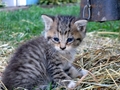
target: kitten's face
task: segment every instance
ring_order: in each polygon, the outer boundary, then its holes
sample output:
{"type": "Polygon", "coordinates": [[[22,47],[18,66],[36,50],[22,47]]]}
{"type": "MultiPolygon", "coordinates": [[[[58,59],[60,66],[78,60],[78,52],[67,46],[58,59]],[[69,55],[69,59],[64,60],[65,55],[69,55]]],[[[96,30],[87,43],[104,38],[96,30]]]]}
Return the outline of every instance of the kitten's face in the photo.
{"type": "Polygon", "coordinates": [[[59,16],[52,18],[48,16],[44,15],[42,15],[42,17],[45,23],[45,38],[49,40],[47,41],[52,44],[55,48],[57,50],[61,52],[69,51],[73,50],[77,47],[78,47],[85,35],[86,31],[85,29],[87,21],[85,20],[79,20],[75,21],[75,18],[71,16],[59,16]]]}

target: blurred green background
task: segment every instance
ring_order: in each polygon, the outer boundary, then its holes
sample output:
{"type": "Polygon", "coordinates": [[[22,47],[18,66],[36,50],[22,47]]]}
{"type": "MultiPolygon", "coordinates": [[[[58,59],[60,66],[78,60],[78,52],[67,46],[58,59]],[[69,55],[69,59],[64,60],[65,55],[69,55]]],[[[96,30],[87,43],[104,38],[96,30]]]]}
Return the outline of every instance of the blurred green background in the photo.
{"type": "MultiPolygon", "coordinates": [[[[41,21],[41,16],[42,14],[55,15],[61,14],[64,15],[72,15],[78,17],[80,16],[80,4],[79,2],[75,0],[78,3],[68,3],[70,4],[57,3],[60,5],[56,5],[50,4],[51,5],[50,7],[45,4],[41,5],[37,5],[29,6],[29,8],[24,10],[25,9],[21,9],[13,11],[0,11],[0,41],[2,41],[2,43],[7,42],[9,42],[13,44],[14,45],[19,44],[17,43],[33,38],[31,37],[39,36],[41,32],[42,31],[44,30],[44,26],[42,20],[41,21]]],[[[108,21],[103,23],[95,22],[88,22],[87,29],[88,32],[99,32],[103,31],[108,32],[114,32],[118,33],[120,30],[120,21],[108,21]]],[[[112,38],[117,38],[118,36],[119,35],[114,35],[108,34],[110,35],[105,35],[103,36],[108,36],[112,38]]],[[[45,0],[40,0],[43,1],[45,0]]],[[[47,0],[49,1],[51,0],[47,0]]]]}

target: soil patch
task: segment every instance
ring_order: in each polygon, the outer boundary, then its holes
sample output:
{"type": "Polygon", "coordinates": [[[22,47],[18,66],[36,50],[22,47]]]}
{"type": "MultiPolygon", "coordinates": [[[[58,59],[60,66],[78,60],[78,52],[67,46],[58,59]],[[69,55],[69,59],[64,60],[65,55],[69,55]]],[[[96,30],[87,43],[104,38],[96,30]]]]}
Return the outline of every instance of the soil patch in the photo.
{"type": "Polygon", "coordinates": [[[13,11],[23,9],[28,9],[30,7],[28,6],[16,6],[14,7],[6,7],[0,8],[0,11],[13,11]]]}

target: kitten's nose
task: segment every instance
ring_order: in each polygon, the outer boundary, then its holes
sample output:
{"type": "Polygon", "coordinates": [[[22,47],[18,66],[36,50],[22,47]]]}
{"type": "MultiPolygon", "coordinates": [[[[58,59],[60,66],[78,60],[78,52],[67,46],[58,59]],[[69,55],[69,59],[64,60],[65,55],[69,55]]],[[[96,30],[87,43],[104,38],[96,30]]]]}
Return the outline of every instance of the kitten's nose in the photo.
{"type": "Polygon", "coordinates": [[[64,50],[66,47],[60,47],[60,49],[64,50]]]}

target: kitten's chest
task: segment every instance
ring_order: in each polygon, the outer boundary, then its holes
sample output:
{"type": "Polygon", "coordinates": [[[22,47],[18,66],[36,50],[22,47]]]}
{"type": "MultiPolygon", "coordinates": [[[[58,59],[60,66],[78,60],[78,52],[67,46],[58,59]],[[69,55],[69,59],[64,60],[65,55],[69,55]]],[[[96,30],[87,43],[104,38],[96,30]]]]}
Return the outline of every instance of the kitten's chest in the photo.
{"type": "Polygon", "coordinates": [[[75,52],[65,52],[67,53],[63,53],[61,54],[62,58],[66,59],[62,62],[67,61],[72,63],[74,61],[75,57],[75,52]]]}
{"type": "Polygon", "coordinates": [[[75,55],[74,53],[63,53],[65,54],[60,54],[60,57],[62,57],[61,61],[62,63],[62,68],[65,69],[70,66],[71,66],[72,62],[73,63],[75,55]]]}

